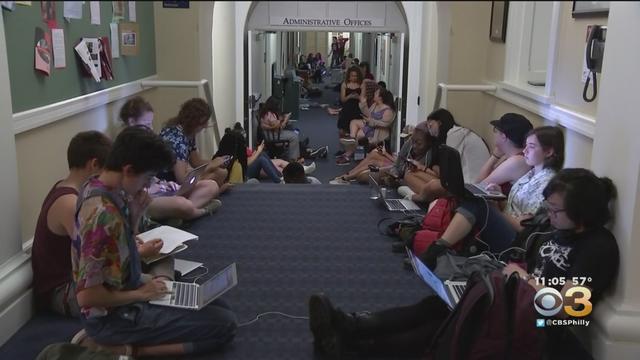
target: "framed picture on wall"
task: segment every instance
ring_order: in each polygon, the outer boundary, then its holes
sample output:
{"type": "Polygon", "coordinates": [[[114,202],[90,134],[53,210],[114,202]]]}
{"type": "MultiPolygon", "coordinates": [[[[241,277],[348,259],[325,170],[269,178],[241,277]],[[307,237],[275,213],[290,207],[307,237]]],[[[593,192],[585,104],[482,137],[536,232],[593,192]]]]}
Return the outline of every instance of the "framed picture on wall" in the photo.
{"type": "Polygon", "coordinates": [[[508,10],[508,1],[492,1],[491,15],[490,30],[490,40],[496,42],[505,42],[506,37],[506,33],[508,10]]]}
{"type": "Polygon", "coordinates": [[[609,1],[573,1],[572,16],[573,18],[582,17],[596,17],[607,16],[609,12],[609,1]]]}

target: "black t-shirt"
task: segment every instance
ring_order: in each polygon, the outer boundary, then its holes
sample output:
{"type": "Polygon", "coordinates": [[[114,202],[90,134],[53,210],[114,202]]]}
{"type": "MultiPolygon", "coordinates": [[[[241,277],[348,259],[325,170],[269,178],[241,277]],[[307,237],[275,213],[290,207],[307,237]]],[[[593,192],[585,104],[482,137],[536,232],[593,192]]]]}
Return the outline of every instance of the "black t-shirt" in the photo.
{"type": "Polygon", "coordinates": [[[573,277],[589,277],[593,280],[584,284],[592,290],[592,303],[597,302],[616,276],[619,264],[619,251],[615,238],[611,232],[602,226],[601,228],[587,230],[581,233],[557,231],[552,234],[536,249],[530,254],[536,256],[534,268],[532,274],[537,277],[543,277],[548,280],[554,277],[564,277],[568,282],[573,277]]]}

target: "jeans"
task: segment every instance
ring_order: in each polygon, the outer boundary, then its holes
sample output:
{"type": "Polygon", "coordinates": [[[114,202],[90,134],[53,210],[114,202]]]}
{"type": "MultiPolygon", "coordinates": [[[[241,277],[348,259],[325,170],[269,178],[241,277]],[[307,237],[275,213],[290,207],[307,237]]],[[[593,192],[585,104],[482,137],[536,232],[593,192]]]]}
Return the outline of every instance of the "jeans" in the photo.
{"type": "Polygon", "coordinates": [[[263,170],[271,180],[275,183],[280,183],[280,179],[282,175],[280,173],[271,160],[265,153],[261,153],[253,162],[247,166],[247,178],[254,178],[258,179],[260,175],[260,171],[263,170]]]}
{"type": "Polygon", "coordinates": [[[230,342],[234,338],[237,325],[237,319],[226,303],[219,299],[197,311],[153,305],[143,302],[112,308],[107,316],[87,319],[81,317],[85,329],[90,337],[100,344],[109,345],[131,344],[135,346],[148,346],[164,344],[183,344],[186,353],[191,354],[209,352],[219,348],[230,342]]]}
{"type": "Polygon", "coordinates": [[[456,212],[462,215],[474,226],[474,230],[484,228],[478,237],[490,247],[490,251],[495,253],[503,251],[510,247],[517,234],[516,230],[499,210],[482,199],[476,198],[477,199],[466,200],[462,202],[456,210],[456,212]]]}
{"type": "Polygon", "coordinates": [[[272,139],[285,140],[289,141],[288,154],[287,153],[288,159],[286,160],[297,160],[300,156],[299,142],[299,138],[298,133],[292,130],[282,129],[279,134],[275,131],[265,131],[265,137],[268,139],[272,139]]]}

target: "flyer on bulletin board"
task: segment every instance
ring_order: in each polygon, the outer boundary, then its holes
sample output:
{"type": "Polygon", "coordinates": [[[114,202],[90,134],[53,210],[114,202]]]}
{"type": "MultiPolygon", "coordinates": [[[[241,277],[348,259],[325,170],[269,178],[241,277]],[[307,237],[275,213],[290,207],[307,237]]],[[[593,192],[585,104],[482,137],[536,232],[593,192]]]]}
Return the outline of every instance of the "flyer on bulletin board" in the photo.
{"type": "Polygon", "coordinates": [[[126,56],[137,56],[138,52],[139,42],[139,27],[137,23],[126,23],[124,22],[119,24],[120,40],[120,51],[121,55],[126,56]]]}
{"type": "Polygon", "coordinates": [[[35,33],[35,61],[34,65],[35,69],[40,71],[47,75],[50,75],[51,59],[51,37],[49,32],[45,32],[42,28],[36,26],[35,33]]]}
{"type": "Polygon", "coordinates": [[[55,1],[41,1],[41,12],[43,20],[49,28],[58,28],[56,18],[55,1]]]}

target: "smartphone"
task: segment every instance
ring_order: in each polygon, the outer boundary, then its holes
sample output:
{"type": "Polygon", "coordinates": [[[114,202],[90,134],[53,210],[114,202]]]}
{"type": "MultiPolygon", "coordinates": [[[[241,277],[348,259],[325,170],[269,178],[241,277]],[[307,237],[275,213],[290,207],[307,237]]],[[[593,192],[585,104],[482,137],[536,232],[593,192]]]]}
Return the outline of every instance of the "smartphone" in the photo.
{"type": "Polygon", "coordinates": [[[231,155],[226,155],[225,158],[223,165],[223,167],[228,167],[230,165],[233,158],[233,156],[231,155]]]}
{"type": "Polygon", "coordinates": [[[368,167],[371,172],[378,172],[380,171],[379,167],[376,166],[372,164],[368,165],[368,167]]]}

